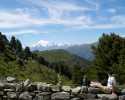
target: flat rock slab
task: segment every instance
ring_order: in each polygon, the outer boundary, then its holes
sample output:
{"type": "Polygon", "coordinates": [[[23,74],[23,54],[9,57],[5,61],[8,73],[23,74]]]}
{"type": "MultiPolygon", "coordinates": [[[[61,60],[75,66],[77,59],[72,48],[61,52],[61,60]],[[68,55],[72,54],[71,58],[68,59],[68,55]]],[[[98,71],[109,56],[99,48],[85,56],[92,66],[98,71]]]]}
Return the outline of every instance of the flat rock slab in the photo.
{"type": "Polygon", "coordinates": [[[70,94],[67,92],[56,92],[58,93],[54,93],[51,95],[51,99],[54,100],[69,100],[70,98],[70,94]]]}
{"type": "Polygon", "coordinates": [[[51,93],[49,92],[43,92],[38,94],[37,94],[35,98],[35,100],[51,100],[51,93]]]}
{"type": "Polygon", "coordinates": [[[89,87],[88,90],[89,93],[98,94],[103,92],[98,88],[93,87],[89,87]]]}
{"type": "Polygon", "coordinates": [[[61,90],[60,86],[56,85],[52,85],[54,86],[51,86],[51,90],[54,92],[60,92],[61,90]]]}
{"type": "Polygon", "coordinates": [[[22,100],[32,100],[32,96],[28,93],[30,92],[24,92],[20,94],[19,99],[22,100]]]}
{"type": "Polygon", "coordinates": [[[66,92],[71,92],[71,87],[69,86],[62,86],[62,90],[66,92]]]}
{"type": "Polygon", "coordinates": [[[99,94],[97,95],[98,97],[99,98],[103,100],[118,100],[118,96],[110,94],[99,94]]]}

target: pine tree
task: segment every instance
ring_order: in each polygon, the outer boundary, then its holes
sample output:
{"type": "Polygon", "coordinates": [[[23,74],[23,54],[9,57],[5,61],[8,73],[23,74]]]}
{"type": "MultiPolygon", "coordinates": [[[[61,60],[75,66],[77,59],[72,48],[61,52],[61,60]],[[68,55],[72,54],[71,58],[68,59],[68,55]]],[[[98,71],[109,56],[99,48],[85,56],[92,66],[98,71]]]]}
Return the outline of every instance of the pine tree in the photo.
{"type": "Polygon", "coordinates": [[[27,58],[32,57],[32,54],[29,47],[25,47],[24,51],[25,59],[29,59],[27,58]]]}
{"type": "Polygon", "coordinates": [[[5,46],[2,39],[2,34],[0,32],[0,52],[2,52],[4,50],[5,46]]]}
{"type": "MultiPolygon", "coordinates": [[[[106,80],[107,78],[107,74],[108,72],[112,72],[112,73],[116,74],[117,78],[119,75],[119,73],[123,72],[122,69],[123,71],[123,66],[121,64],[121,62],[124,62],[125,60],[123,56],[124,54],[125,56],[125,50],[124,52],[125,45],[124,40],[125,42],[125,39],[113,33],[110,35],[102,34],[104,35],[100,38],[97,46],[93,48],[95,55],[94,65],[96,68],[99,79],[100,80],[106,80]],[[120,67],[121,65],[122,67],[120,67]],[[121,52],[123,53],[120,53],[121,52]]],[[[125,66],[124,67],[125,69],[125,66]]],[[[120,80],[121,82],[121,79],[120,80]]]]}
{"type": "Polygon", "coordinates": [[[15,36],[12,36],[10,42],[10,46],[12,50],[16,52],[15,49],[16,51],[16,40],[15,36]]]}

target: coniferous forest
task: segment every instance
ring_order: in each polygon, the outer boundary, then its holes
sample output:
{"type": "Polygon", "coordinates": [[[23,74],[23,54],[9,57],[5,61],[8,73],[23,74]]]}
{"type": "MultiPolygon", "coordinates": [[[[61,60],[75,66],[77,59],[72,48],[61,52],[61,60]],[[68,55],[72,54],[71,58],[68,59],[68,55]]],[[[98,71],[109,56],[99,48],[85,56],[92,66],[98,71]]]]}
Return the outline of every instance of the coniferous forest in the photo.
{"type": "Polygon", "coordinates": [[[93,61],[89,61],[87,60],[72,54],[64,50],[59,50],[39,51],[31,51],[29,47],[27,47],[23,48],[22,45],[21,41],[12,36],[10,40],[4,35],[0,32],[0,77],[3,78],[9,76],[13,76],[21,80],[28,78],[32,80],[33,81],[43,81],[47,82],[56,83],[58,79],[57,78],[57,77],[59,73],[64,84],[81,84],[81,81],[83,77],[83,75],[87,75],[88,79],[91,80],[98,80],[103,83],[105,83],[107,79],[107,73],[109,72],[113,72],[111,73],[115,74],[116,78],[121,85],[125,82],[125,38],[115,34],[115,33],[109,34],[111,35],[104,34],[101,36],[96,44],[92,46],[92,49],[95,56],[93,61]]]}

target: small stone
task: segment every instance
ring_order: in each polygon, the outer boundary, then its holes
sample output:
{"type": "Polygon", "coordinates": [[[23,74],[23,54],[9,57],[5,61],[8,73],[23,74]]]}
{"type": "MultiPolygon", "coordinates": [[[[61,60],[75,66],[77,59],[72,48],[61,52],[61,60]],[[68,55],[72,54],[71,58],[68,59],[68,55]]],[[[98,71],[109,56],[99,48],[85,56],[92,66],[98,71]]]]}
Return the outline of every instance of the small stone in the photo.
{"type": "Polygon", "coordinates": [[[73,98],[70,100],[80,100],[80,98],[73,98]]]}
{"type": "Polygon", "coordinates": [[[29,83],[31,83],[29,79],[25,80],[23,83],[24,88],[25,87],[29,85],[31,84],[29,83]]]}
{"type": "Polygon", "coordinates": [[[4,89],[4,92],[14,92],[16,90],[12,89],[4,89]]]}
{"type": "Polygon", "coordinates": [[[15,82],[16,80],[16,78],[14,77],[8,76],[7,79],[8,82],[15,82]]]}

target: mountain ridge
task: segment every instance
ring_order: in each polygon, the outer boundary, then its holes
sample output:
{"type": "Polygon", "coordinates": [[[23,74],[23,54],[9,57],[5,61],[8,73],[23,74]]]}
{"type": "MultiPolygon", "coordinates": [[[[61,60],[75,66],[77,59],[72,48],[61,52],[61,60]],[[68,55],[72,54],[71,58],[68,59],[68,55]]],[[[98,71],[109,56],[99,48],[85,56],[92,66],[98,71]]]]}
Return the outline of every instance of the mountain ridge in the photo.
{"type": "Polygon", "coordinates": [[[92,60],[94,59],[94,55],[92,51],[92,47],[91,49],[92,45],[94,45],[94,43],[91,44],[81,44],[77,45],[79,44],[72,45],[68,44],[58,45],[59,44],[49,45],[44,46],[40,45],[42,46],[38,45],[40,46],[37,45],[33,47],[31,47],[31,50],[34,51],[38,50],[39,51],[53,50],[58,49],[62,49],[67,51],[78,56],[91,61],[92,60]]]}

